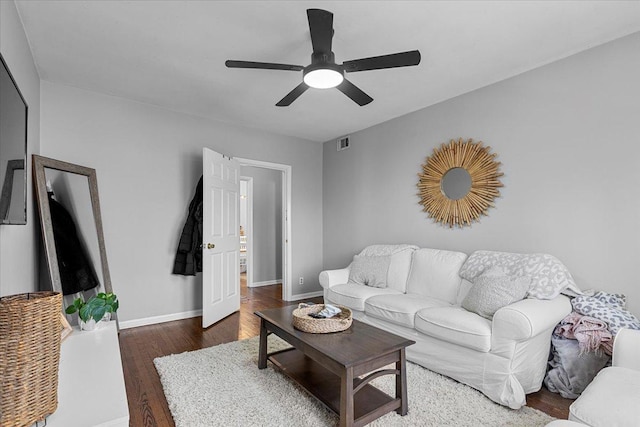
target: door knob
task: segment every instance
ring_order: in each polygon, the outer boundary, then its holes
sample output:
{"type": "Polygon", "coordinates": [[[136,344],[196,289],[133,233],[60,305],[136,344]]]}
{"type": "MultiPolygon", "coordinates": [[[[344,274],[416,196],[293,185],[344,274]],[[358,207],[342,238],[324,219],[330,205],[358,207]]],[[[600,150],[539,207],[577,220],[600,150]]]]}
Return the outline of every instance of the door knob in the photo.
{"type": "Polygon", "coordinates": [[[207,245],[207,249],[211,249],[215,248],[215,244],[209,243],[207,245]]]}

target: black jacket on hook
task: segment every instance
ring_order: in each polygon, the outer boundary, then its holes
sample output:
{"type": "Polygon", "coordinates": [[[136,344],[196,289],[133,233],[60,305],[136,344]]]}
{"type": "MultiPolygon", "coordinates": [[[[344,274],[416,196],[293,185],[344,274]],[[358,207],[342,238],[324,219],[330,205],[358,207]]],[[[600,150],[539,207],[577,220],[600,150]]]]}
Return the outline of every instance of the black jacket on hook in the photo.
{"type": "Polygon", "coordinates": [[[203,178],[201,177],[197,185],[194,197],[190,203],[187,218],[180,239],[175,259],[173,270],[173,274],[190,275],[194,276],[198,272],[202,272],[202,246],[201,248],[202,236],[203,204],[203,178]]]}

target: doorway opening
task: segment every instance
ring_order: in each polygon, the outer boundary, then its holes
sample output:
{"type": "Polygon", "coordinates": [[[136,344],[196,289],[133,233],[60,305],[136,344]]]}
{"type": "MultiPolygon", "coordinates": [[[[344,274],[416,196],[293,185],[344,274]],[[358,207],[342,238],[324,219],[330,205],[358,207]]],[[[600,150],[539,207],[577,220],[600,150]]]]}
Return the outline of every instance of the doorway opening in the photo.
{"type": "Polygon", "coordinates": [[[285,301],[291,301],[292,290],[291,253],[290,249],[291,237],[291,166],[287,165],[241,158],[236,158],[241,168],[240,191],[240,220],[245,237],[240,236],[240,262],[246,265],[246,275],[240,273],[240,281],[245,279],[248,287],[269,285],[282,282],[281,298],[285,301]],[[253,213],[260,197],[271,198],[270,203],[276,202],[279,214],[275,217],[258,218],[253,213]],[[267,188],[256,194],[257,187],[264,183],[259,182],[259,175],[270,176],[279,178],[277,180],[271,179],[267,188]],[[271,235],[271,239],[267,245],[271,245],[272,250],[265,246],[264,238],[257,237],[259,230],[271,235]],[[242,210],[243,200],[246,207],[246,217],[243,218],[242,210]],[[260,253],[273,258],[259,260],[260,253]],[[254,177],[250,176],[250,170],[254,170],[254,177]],[[272,271],[268,271],[270,267],[275,267],[272,271]],[[243,256],[243,241],[245,250],[243,256]],[[264,174],[260,174],[261,169],[264,174]]]}
{"type": "MultiPolygon", "coordinates": [[[[253,182],[254,178],[251,176],[241,176],[240,179],[240,234],[240,278],[242,295],[244,295],[246,290],[244,288],[253,283],[253,266],[250,270],[248,267],[248,260],[253,253],[253,182]]],[[[242,175],[242,166],[240,172],[242,175]]]]}

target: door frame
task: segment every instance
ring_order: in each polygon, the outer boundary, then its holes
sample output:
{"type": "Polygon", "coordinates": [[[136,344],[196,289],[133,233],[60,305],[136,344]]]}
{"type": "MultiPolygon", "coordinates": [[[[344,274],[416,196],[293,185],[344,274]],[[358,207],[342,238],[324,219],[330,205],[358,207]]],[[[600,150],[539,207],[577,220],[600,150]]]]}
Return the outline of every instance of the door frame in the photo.
{"type": "MultiPolygon", "coordinates": [[[[282,245],[282,263],[283,261],[282,271],[283,275],[282,280],[282,300],[287,301],[292,301],[292,285],[291,281],[292,275],[292,256],[291,245],[292,241],[291,224],[292,215],[291,208],[292,169],[290,165],[250,159],[235,157],[241,167],[244,166],[256,167],[280,171],[283,173],[282,180],[282,225],[283,235],[281,239],[282,245]]],[[[249,281],[249,274],[246,279],[249,281]]],[[[247,268],[251,267],[248,263],[247,268]]],[[[247,261],[249,264],[249,257],[247,261]]]]}

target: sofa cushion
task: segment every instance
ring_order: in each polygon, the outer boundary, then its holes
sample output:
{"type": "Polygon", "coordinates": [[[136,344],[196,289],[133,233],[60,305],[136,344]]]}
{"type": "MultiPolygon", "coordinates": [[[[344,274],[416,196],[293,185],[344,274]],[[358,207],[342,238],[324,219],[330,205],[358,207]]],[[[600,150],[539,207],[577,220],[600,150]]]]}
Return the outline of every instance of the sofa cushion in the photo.
{"type": "Polygon", "coordinates": [[[328,296],[331,302],[348,307],[354,310],[360,311],[364,311],[365,307],[365,302],[367,299],[376,295],[385,294],[385,295],[402,294],[399,291],[388,288],[377,288],[350,283],[333,286],[328,291],[328,296]]]}
{"type": "Polygon", "coordinates": [[[370,316],[403,326],[413,328],[415,324],[414,321],[416,312],[425,308],[450,306],[449,304],[436,299],[424,297],[419,295],[409,294],[401,294],[397,295],[378,295],[370,298],[365,301],[365,313],[370,316]]]}
{"type": "Polygon", "coordinates": [[[405,293],[407,288],[407,283],[412,261],[413,249],[406,249],[396,253],[391,256],[391,261],[389,267],[387,283],[388,283],[388,287],[399,291],[405,293]]]}
{"type": "Polygon", "coordinates": [[[389,268],[390,256],[367,256],[355,255],[353,261],[350,266],[348,282],[366,286],[369,286],[379,288],[387,288],[387,276],[389,268]]]}
{"type": "Polygon", "coordinates": [[[526,295],[532,280],[528,277],[508,276],[501,267],[492,267],[481,274],[474,279],[474,283],[461,305],[465,309],[488,319],[491,319],[496,311],[501,308],[523,299],[526,295]]]}
{"type": "Polygon", "coordinates": [[[637,426],[640,422],[640,408],[638,397],[640,393],[640,371],[621,367],[609,367],[600,371],[594,379],[575,402],[570,405],[569,419],[595,427],[624,426],[637,426]]]}
{"type": "Polygon", "coordinates": [[[491,321],[457,306],[451,306],[449,307],[439,307],[422,309],[416,313],[415,322],[415,329],[422,333],[451,343],[482,352],[488,352],[491,348],[491,321]]]}
{"type": "Polygon", "coordinates": [[[418,247],[414,245],[400,244],[398,245],[372,245],[365,248],[360,252],[359,256],[391,256],[387,277],[387,287],[402,292],[406,292],[407,282],[411,266],[413,253],[418,247]]]}
{"type": "Polygon", "coordinates": [[[407,293],[416,294],[428,297],[436,298],[452,304],[456,302],[456,298],[460,287],[461,279],[458,273],[467,258],[466,254],[459,252],[423,248],[414,252],[410,275],[407,284],[407,293]]]}

